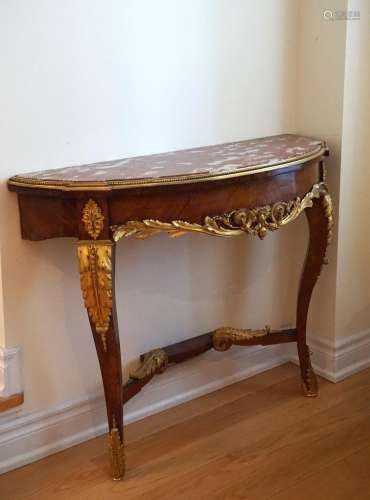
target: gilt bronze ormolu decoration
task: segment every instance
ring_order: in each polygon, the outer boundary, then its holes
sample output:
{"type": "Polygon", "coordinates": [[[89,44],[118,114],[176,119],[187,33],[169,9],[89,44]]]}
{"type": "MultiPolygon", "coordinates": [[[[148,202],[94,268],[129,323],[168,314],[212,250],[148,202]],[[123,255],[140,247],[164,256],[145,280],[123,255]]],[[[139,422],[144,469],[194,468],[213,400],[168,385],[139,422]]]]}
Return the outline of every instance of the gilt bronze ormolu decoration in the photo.
{"type": "Polygon", "coordinates": [[[307,369],[306,370],[305,376],[302,380],[302,385],[303,391],[305,396],[310,397],[317,397],[318,395],[318,385],[317,378],[312,368],[311,362],[309,360],[309,365],[307,369]]]}
{"type": "Polygon", "coordinates": [[[131,220],[120,226],[111,226],[114,240],[117,241],[123,237],[134,236],[139,239],[143,239],[161,232],[165,232],[171,237],[177,237],[189,232],[193,232],[224,237],[238,236],[244,234],[257,235],[261,240],[265,237],[268,231],[274,231],[293,221],[308,207],[312,207],[313,199],[320,197],[324,184],[320,183],[313,186],[311,190],[302,199],[298,197],[294,200],[286,202],[278,202],[270,205],[249,209],[238,209],[221,215],[205,217],[203,224],[194,223],[178,220],[167,222],[151,219],[140,221],[131,220]]]}
{"type": "Polygon", "coordinates": [[[124,447],[116,422],[114,414],[113,417],[113,425],[109,435],[109,447],[112,476],[114,480],[120,480],[123,478],[125,471],[125,460],[124,447]]]}
{"type": "MultiPolygon", "coordinates": [[[[325,215],[327,219],[328,234],[327,241],[328,246],[331,244],[333,236],[334,218],[334,209],[332,199],[329,193],[326,188],[327,187],[324,187],[323,204],[325,208],[325,215]]],[[[325,255],[324,264],[328,264],[328,257],[329,256],[325,255]]]]}
{"type": "Polygon", "coordinates": [[[101,209],[97,203],[93,200],[89,199],[84,206],[82,213],[82,221],[84,224],[86,232],[94,239],[97,239],[104,227],[104,217],[101,209]]]}
{"type": "Polygon", "coordinates": [[[78,241],[78,253],[80,277],[80,282],[85,305],[91,320],[95,327],[97,333],[100,335],[104,351],[107,351],[106,335],[110,325],[112,309],[112,249],[113,243],[110,241],[99,240],[95,241],[78,241]]]}
{"type": "Polygon", "coordinates": [[[301,383],[304,395],[307,397],[318,397],[318,383],[317,378],[313,370],[311,362],[311,351],[307,345],[302,348],[302,352],[301,356],[304,361],[301,367],[301,383]]]}
{"type": "Polygon", "coordinates": [[[141,366],[134,371],[130,373],[130,378],[136,380],[141,380],[156,373],[162,373],[166,370],[168,363],[168,357],[166,353],[163,349],[158,349],[149,352],[144,355],[141,366]]]}
{"type": "Polygon", "coordinates": [[[269,326],[267,326],[261,330],[244,329],[240,329],[229,327],[221,327],[214,331],[212,338],[213,348],[218,351],[225,351],[229,349],[232,345],[243,345],[247,344],[249,340],[256,338],[263,337],[269,334],[271,330],[269,326]]]}

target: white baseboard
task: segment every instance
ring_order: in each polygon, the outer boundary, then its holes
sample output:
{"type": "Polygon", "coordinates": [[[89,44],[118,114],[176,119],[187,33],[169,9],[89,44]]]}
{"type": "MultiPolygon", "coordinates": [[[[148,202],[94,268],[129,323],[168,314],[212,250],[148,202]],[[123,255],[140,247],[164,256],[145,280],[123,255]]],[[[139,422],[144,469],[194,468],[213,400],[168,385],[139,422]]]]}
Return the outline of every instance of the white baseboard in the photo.
{"type": "MultiPolygon", "coordinates": [[[[348,337],[334,341],[324,340],[312,335],[308,339],[308,343],[313,355],[311,356],[313,367],[316,373],[330,381],[336,383],[360,371],[370,367],[370,329],[348,337]]],[[[290,345],[288,349],[289,353],[289,360],[298,365],[298,359],[295,345],[290,345]]]]}
{"type": "Polygon", "coordinates": [[[6,398],[15,394],[19,394],[23,392],[21,370],[20,347],[8,348],[0,347],[0,397],[6,398]]]}
{"type": "MultiPolygon", "coordinates": [[[[213,351],[171,368],[149,384],[132,400],[125,407],[125,424],[129,423],[195,398],[284,363],[288,360],[285,346],[266,346],[268,347],[233,348],[225,354],[213,351]]],[[[55,408],[29,413],[23,411],[7,416],[0,417],[0,473],[19,467],[107,432],[104,398],[100,395],[91,398],[67,403],[55,408]]]]}
{"type": "MultiPolygon", "coordinates": [[[[295,344],[278,346],[239,348],[235,347],[226,353],[211,351],[185,363],[171,368],[162,375],[157,377],[125,406],[125,424],[129,423],[201,396],[289,361],[298,363],[295,344]]],[[[78,401],[69,402],[54,408],[30,413],[22,410],[14,414],[0,416],[0,473],[19,467],[107,432],[104,400],[102,394],[78,401]]],[[[309,337],[309,344],[313,354],[312,359],[315,370],[318,374],[333,382],[337,382],[370,366],[370,330],[333,343],[314,336],[309,337]]]]}

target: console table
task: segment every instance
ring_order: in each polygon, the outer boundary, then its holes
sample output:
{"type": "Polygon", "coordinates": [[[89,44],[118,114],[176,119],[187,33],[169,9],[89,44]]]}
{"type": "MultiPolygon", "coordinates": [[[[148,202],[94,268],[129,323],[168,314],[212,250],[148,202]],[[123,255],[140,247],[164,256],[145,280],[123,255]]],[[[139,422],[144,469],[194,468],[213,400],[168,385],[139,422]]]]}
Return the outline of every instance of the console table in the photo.
{"type": "Polygon", "coordinates": [[[122,479],[125,468],[123,429],[123,405],[157,374],[163,372],[170,364],[183,362],[212,348],[224,352],[233,345],[245,346],[297,342],[303,391],[306,396],[317,396],[317,381],[311,366],[309,349],[306,343],[306,325],[310,298],[322,266],[326,261],[326,250],[331,238],[333,221],[332,202],[326,186],[323,157],[328,151],[322,141],[296,135],[285,134],[276,136],[72,167],[41,171],[13,177],[8,181],[9,189],[18,193],[22,238],[35,241],[51,238],[72,237],[78,238],[77,249],[82,294],[95,344],[102,374],[109,426],[109,445],[113,479],[122,479]],[[130,375],[128,382],[123,384],[114,284],[115,246],[120,239],[132,236],[142,239],[164,232],[173,238],[190,232],[226,238],[247,234],[261,238],[296,219],[304,211],[307,217],[309,229],[309,245],[298,292],[296,328],[277,331],[267,327],[256,330],[226,327],[143,354],[140,367],[130,375]]]}

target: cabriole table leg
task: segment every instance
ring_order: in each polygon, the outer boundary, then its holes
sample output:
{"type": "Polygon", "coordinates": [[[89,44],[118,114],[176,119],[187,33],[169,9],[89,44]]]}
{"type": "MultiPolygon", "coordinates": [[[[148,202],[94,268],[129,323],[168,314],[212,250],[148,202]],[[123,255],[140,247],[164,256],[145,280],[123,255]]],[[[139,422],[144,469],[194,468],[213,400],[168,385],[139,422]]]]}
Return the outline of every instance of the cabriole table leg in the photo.
{"type": "Polygon", "coordinates": [[[79,240],[78,245],[78,253],[81,287],[85,306],[87,310],[99,361],[103,381],[109,426],[109,449],[110,453],[113,479],[118,480],[122,479],[125,471],[125,464],[123,438],[123,406],[122,383],[122,370],[114,288],[114,272],[115,244],[109,240],[93,240],[83,241],[79,240]]]}
{"type": "Polygon", "coordinates": [[[313,290],[321,271],[322,265],[327,262],[326,253],[328,244],[330,243],[332,235],[333,217],[333,207],[331,198],[325,186],[323,184],[320,189],[320,197],[313,200],[313,206],[305,211],[307,217],[309,228],[309,244],[301,278],[298,296],[297,309],[297,344],[301,373],[303,390],[305,395],[309,397],[317,396],[318,392],[318,386],[316,376],[313,371],[310,359],[310,352],[306,340],[307,315],[313,290]]]}

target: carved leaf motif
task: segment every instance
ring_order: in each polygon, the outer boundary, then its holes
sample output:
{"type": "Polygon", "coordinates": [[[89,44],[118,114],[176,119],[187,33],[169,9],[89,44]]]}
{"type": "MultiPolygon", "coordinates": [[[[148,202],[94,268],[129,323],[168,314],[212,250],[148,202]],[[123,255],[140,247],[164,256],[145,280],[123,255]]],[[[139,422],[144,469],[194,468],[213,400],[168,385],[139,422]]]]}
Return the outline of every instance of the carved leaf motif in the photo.
{"type": "Polygon", "coordinates": [[[79,242],[78,249],[80,272],[80,280],[85,306],[86,307],[90,318],[102,339],[104,350],[106,350],[106,334],[109,327],[112,309],[112,263],[111,259],[112,249],[112,242],[98,242],[79,242]]]}
{"type": "Polygon", "coordinates": [[[138,380],[141,380],[155,373],[163,373],[167,367],[168,363],[168,356],[164,349],[158,349],[157,350],[151,351],[146,354],[140,367],[134,371],[130,373],[130,378],[138,380]]]}
{"type": "Polygon", "coordinates": [[[330,244],[332,240],[334,223],[334,209],[332,199],[329,193],[327,192],[324,197],[323,200],[324,205],[325,209],[325,214],[327,218],[328,224],[328,244],[330,244]]]}
{"type": "Polygon", "coordinates": [[[194,223],[178,220],[163,222],[158,220],[148,219],[141,221],[129,221],[120,226],[111,226],[115,242],[124,237],[134,236],[141,239],[163,232],[167,233],[172,237],[180,236],[188,232],[195,232],[224,237],[230,237],[245,234],[255,235],[263,239],[269,231],[274,231],[296,219],[306,208],[312,207],[314,198],[319,198],[324,188],[324,183],[313,185],[311,190],[302,199],[298,197],[294,200],[286,202],[278,202],[274,204],[250,209],[238,209],[222,215],[210,216],[205,217],[203,224],[194,223]]]}
{"type": "MultiPolygon", "coordinates": [[[[330,245],[332,241],[333,236],[334,218],[334,209],[332,199],[328,191],[324,194],[323,203],[325,211],[325,215],[327,219],[327,245],[330,245]]],[[[327,254],[326,253],[324,260],[324,264],[328,264],[329,262],[327,254]]]]}
{"type": "Polygon", "coordinates": [[[86,232],[94,239],[97,239],[104,227],[104,217],[102,213],[101,209],[97,203],[93,200],[89,199],[85,205],[82,212],[82,220],[84,224],[86,232]]]}
{"type": "Polygon", "coordinates": [[[244,345],[248,341],[252,339],[267,336],[270,332],[270,327],[266,326],[264,329],[260,330],[244,329],[240,329],[229,327],[221,327],[216,330],[213,334],[212,339],[213,347],[218,351],[225,351],[229,349],[232,345],[244,345]]]}

